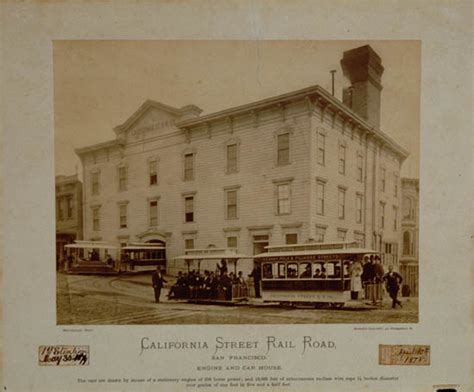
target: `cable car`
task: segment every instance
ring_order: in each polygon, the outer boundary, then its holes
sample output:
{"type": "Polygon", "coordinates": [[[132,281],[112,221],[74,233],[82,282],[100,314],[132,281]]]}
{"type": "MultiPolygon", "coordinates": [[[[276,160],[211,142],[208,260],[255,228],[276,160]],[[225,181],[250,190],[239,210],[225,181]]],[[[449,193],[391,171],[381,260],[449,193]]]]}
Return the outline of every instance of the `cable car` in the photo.
{"type": "Polygon", "coordinates": [[[66,260],[65,271],[69,273],[78,274],[114,274],[118,272],[119,268],[119,259],[118,254],[119,248],[102,241],[83,241],[77,240],[72,244],[65,245],[66,253],[66,260]]]}
{"type": "Polygon", "coordinates": [[[364,256],[379,253],[370,249],[361,248],[357,242],[335,242],[331,243],[319,243],[288,245],[270,246],[266,247],[267,252],[254,256],[254,261],[260,266],[262,278],[261,283],[261,292],[263,300],[267,302],[279,302],[283,304],[309,304],[317,306],[324,304],[335,307],[350,306],[364,306],[360,275],[362,271],[362,263],[364,256]],[[360,290],[355,291],[353,287],[358,286],[354,284],[359,278],[360,290]]]}
{"type": "MultiPolygon", "coordinates": [[[[176,260],[185,261],[187,268],[186,276],[190,278],[195,282],[188,282],[183,289],[175,286],[171,289],[180,294],[176,297],[187,299],[191,302],[207,303],[244,301],[248,298],[249,292],[247,284],[238,282],[235,279],[238,273],[238,261],[242,259],[247,259],[252,260],[250,256],[238,254],[236,248],[217,248],[211,247],[204,249],[189,249],[185,251],[185,255],[177,257],[176,260]],[[209,276],[203,276],[201,272],[204,269],[209,276]],[[230,278],[232,273],[234,279],[230,278]],[[233,265],[233,272],[230,271],[233,265]]],[[[181,280],[186,281],[184,276],[181,280]]]]}
{"type": "Polygon", "coordinates": [[[131,243],[121,248],[122,257],[121,258],[124,271],[130,270],[133,271],[156,269],[157,265],[162,269],[166,270],[166,248],[164,245],[150,242],[145,243],[131,243]]]}

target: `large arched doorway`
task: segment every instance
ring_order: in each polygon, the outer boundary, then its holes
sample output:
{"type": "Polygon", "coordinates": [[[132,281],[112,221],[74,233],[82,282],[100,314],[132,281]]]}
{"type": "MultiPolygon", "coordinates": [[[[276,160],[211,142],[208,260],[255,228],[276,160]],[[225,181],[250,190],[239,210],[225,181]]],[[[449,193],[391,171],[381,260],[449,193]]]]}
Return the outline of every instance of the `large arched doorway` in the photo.
{"type": "Polygon", "coordinates": [[[167,246],[171,233],[153,228],[148,229],[148,230],[137,235],[138,242],[132,245],[138,247],[139,252],[135,252],[134,255],[135,259],[133,264],[141,269],[154,269],[159,266],[162,269],[167,270],[167,246]]]}
{"type": "Polygon", "coordinates": [[[151,239],[145,242],[148,244],[151,244],[163,247],[163,249],[153,249],[148,252],[148,257],[150,260],[154,260],[159,261],[162,263],[164,262],[162,261],[166,261],[166,242],[162,240],[158,239],[151,239]]]}

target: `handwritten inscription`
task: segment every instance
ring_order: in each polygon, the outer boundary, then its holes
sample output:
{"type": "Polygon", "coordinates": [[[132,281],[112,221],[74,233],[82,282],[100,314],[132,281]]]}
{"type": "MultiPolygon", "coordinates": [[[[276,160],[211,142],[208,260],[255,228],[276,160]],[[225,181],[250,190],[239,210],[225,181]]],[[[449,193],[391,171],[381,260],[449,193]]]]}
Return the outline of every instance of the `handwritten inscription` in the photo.
{"type": "Polygon", "coordinates": [[[39,346],[39,365],[44,366],[80,366],[89,365],[89,346],[58,345],[52,345],[48,346],[39,346]]]}
{"type": "Polygon", "coordinates": [[[397,365],[420,366],[425,366],[430,365],[430,345],[379,345],[379,365],[397,365]]]}

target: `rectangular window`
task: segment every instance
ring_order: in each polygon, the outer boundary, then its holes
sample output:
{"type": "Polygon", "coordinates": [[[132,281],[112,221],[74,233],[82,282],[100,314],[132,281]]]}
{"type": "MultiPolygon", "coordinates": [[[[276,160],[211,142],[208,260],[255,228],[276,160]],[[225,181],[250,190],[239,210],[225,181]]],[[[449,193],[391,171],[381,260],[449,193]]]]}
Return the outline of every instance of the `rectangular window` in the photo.
{"type": "Polygon", "coordinates": [[[185,249],[194,249],[194,239],[192,238],[187,238],[189,239],[185,239],[185,249]]]}
{"type": "Polygon", "coordinates": [[[155,160],[153,160],[149,162],[149,184],[152,185],[156,185],[158,181],[157,166],[157,161],[155,160]]]}
{"type": "Polygon", "coordinates": [[[190,153],[189,154],[185,154],[184,159],[184,178],[186,181],[193,180],[194,178],[194,154],[190,153]]]}
{"type": "Polygon", "coordinates": [[[385,203],[381,202],[380,203],[380,228],[382,228],[382,230],[385,226],[385,203]]]}
{"type": "Polygon", "coordinates": [[[127,226],[127,205],[125,204],[123,204],[119,206],[120,227],[121,228],[126,228],[127,226]]]}
{"type": "Polygon", "coordinates": [[[285,240],[286,244],[297,244],[298,242],[298,237],[297,233],[289,233],[285,235],[285,240]]]}
{"type": "Polygon", "coordinates": [[[385,192],[386,188],[386,170],[385,168],[381,168],[381,191],[384,192],[385,192]]]}
{"type": "Polygon", "coordinates": [[[398,208],[395,206],[393,206],[393,229],[396,231],[398,228],[398,208]]]}
{"type": "Polygon", "coordinates": [[[394,197],[398,197],[398,183],[399,179],[398,174],[394,174],[394,197]]]}
{"type": "Polygon", "coordinates": [[[316,241],[319,242],[324,242],[325,238],[326,230],[326,228],[322,227],[317,227],[316,230],[316,241]]]}
{"type": "Polygon", "coordinates": [[[344,219],[345,217],[345,196],[346,192],[345,189],[339,188],[338,193],[338,218],[340,219],[344,219]]]}
{"type": "Polygon", "coordinates": [[[288,184],[282,184],[277,186],[277,212],[279,215],[282,214],[289,214],[290,212],[290,185],[288,184]]]}
{"type": "Polygon", "coordinates": [[[149,222],[150,226],[157,226],[158,224],[158,201],[156,200],[153,200],[149,201],[149,222]]]}
{"type": "Polygon", "coordinates": [[[185,197],[185,222],[194,222],[194,197],[192,196],[189,196],[185,197]]]}
{"type": "Polygon", "coordinates": [[[346,158],[346,147],[342,144],[340,144],[339,147],[339,173],[341,174],[345,174],[346,158]]]}
{"type": "Polygon", "coordinates": [[[362,215],[363,207],[363,196],[361,195],[356,195],[356,223],[362,223],[362,219],[363,213],[362,215]]]}
{"type": "Polygon", "coordinates": [[[237,144],[230,144],[232,145],[227,145],[226,150],[226,161],[227,173],[233,173],[237,172],[237,144]]]}
{"type": "Polygon", "coordinates": [[[63,200],[63,198],[62,197],[58,197],[57,199],[58,213],[58,220],[60,220],[60,221],[64,219],[63,200]]]}
{"type": "Polygon", "coordinates": [[[317,158],[318,164],[325,166],[325,139],[326,138],[325,134],[321,133],[318,133],[318,143],[317,158]]]}
{"type": "Polygon", "coordinates": [[[344,230],[338,229],[337,232],[337,237],[338,241],[345,241],[346,239],[346,230],[344,230]]]}
{"type": "Polygon", "coordinates": [[[100,229],[100,212],[99,208],[94,208],[92,211],[92,215],[93,231],[99,231],[100,229]]]}
{"type": "Polygon", "coordinates": [[[285,165],[289,163],[289,135],[290,134],[286,133],[284,134],[278,135],[278,165],[285,165]]]}
{"type": "Polygon", "coordinates": [[[324,215],[325,193],[325,184],[322,182],[317,182],[317,214],[324,215]]]}
{"type": "Polygon", "coordinates": [[[66,199],[66,203],[67,217],[69,219],[71,219],[73,215],[73,200],[72,196],[68,196],[66,199]]]}
{"type": "Polygon", "coordinates": [[[119,189],[120,191],[124,191],[127,190],[127,167],[119,167],[119,189]]]}
{"type": "Polygon", "coordinates": [[[237,191],[235,190],[228,190],[230,191],[226,191],[226,218],[229,219],[236,219],[237,217],[237,191]]]}
{"type": "Polygon", "coordinates": [[[237,248],[237,237],[235,236],[230,236],[228,237],[227,238],[227,247],[230,248],[237,248]]]}
{"type": "Polygon", "coordinates": [[[91,191],[92,195],[98,195],[99,193],[99,173],[97,172],[95,172],[91,174],[91,191]]]}
{"type": "Polygon", "coordinates": [[[363,158],[362,154],[359,153],[357,156],[357,180],[359,181],[363,181],[363,158]]]}

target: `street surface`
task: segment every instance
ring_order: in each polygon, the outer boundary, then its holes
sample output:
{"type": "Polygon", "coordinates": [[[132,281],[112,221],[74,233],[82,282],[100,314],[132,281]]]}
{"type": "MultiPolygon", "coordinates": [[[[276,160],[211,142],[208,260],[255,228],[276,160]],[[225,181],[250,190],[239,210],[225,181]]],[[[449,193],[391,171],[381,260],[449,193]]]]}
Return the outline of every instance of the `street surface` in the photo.
{"type": "MultiPolygon", "coordinates": [[[[412,323],[418,321],[418,298],[401,298],[403,308],[391,309],[391,302],[387,298],[380,308],[368,310],[342,310],[284,307],[259,303],[254,300],[250,306],[231,306],[196,304],[190,304],[184,301],[168,301],[166,297],[168,290],[166,286],[162,291],[160,303],[155,303],[150,275],[114,276],[69,275],[57,273],[57,325],[171,324],[309,324],[332,323],[412,323]]],[[[168,286],[176,280],[167,276],[168,286]]]]}

